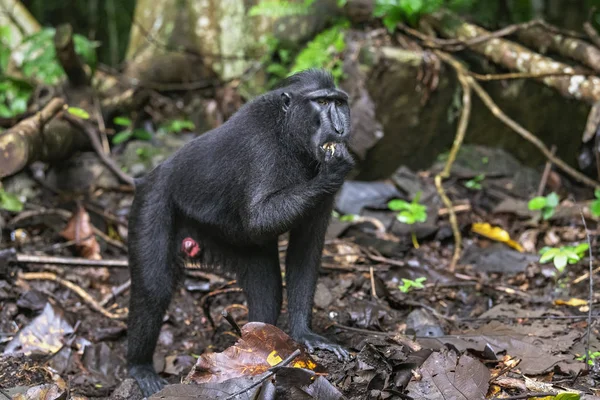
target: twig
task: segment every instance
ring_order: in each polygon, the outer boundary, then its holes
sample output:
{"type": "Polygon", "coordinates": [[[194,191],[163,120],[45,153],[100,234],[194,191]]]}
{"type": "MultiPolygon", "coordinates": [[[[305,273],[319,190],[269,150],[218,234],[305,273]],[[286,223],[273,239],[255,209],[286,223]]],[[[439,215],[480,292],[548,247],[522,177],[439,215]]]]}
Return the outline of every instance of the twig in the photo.
{"type": "Polygon", "coordinates": [[[473,89],[493,115],[510,128],[526,140],[532,144],[542,152],[545,156],[549,160],[563,171],[574,179],[586,185],[596,188],[600,187],[600,182],[589,178],[573,168],[554,155],[550,151],[541,140],[508,116],[499,108],[483,88],[472,78],[468,77],[469,83],[473,89]]]}
{"type": "Polygon", "coordinates": [[[263,378],[262,378],[248,387],[237,392],[224,399],[226,400],[230,400],[262,384],[272,376],[280,369],[288,365],[301,353],[300,349],[296,349],[292,354],[278,364],[268,369],[268,371],[263,378]]]}
{"type": "Polygon", "coordinates": [[[558,392],[528,392],[530,393],[526,393],[507,397],[495,397],[491,399],[493,400],[513,400],[528,399],[532,397],[552,397],[557,396],[558,392]]]}
{"type": "Polygon", "coordinates": [[[600,48],[600,37],[589,21],[583,24],[583,29],[591,41],[593,42],[596,47],[600,48]]]}
{"type": "Polygon", "coordinates": [[[22,263],[39,264],[70,265],[84,267],[104,267],[123,268],[127,268],[128,264],[127,260],[94,260],[83,258],[74,257],[72,258],[64,257],[40,256],[17,253],[16,256],[16,262],[22,263]]]}
{"type": "Polygon", "coordinates": [[[519,72],[495,74],[480,74],[470,71],[467,74],[480,81],[494,81],[498,80],[521,79],[535,79],[551,77],[580,76],[588,77],[597,76],[597,73],[585,71],[567,71],[545,72],[519,72]]]}
{"type": "MultiPolygon", "coordinates": [[[[586,273],[579,277],[575,279],[570,283],[572,284],[577,284],[586,279],[590,276],[590,272],[586,272],[586,273]]],[[[593,275],[599,272],[600,272],[600,267],[599,267],[592,271],[591,275],[593,275]]]]}
{"type": "Polygon", "coordinates": [[[98,304],[103,307],[105,306],[119,295],[129,289],[131,285],[131,280],[129,280],[124,283],[120,285],[115,288],[112,288],[110,293],[105,296],[98,304]]]}
{"type": "Polygon", "coordinates": [[[133,178],[122,171],[115,163],[104,151],[101,144],[95,129],[90,124],[86,123],[75,117],[65,113],[63,114],[63,118],[76,127],[84,131],[97,154],[107,167],[121,180],[129,185],[134,186],[134,182],[133,178]]]}
{"type": "Polygon", "coordinates": [[[446,51],[459,51],[471,46],[483,43],[492,39],[510,35],[520,30],[529,28],[540,25],[547,26],[542,20],[533,20],[525,23],[510,25],[499,30],[467,40],[455,39],[442,39],[436,38],[426,35],[419,31],[411,28],[403,24],[399,24],[398,27],[405,32],[423,41],[425,47],[437,49],[442,49],[446,51]]]}
{"type": "Polygon", "coordinates": [[[394,334],[387,332],[374,331],[370,330],[352,327],[347,326],[339,324],[340,323],[333,323],[332,326],[345,330],[352,332],[368,335],[383,336],[390,337],[394,336],[394,334]]]}
{"type": "Polygon", "coordinates": [[[593,262],[592,245],[589,233],[583,212],[580,206],[579,209],[581,217],[585,230],[588,245],[589,257],[589,292],[588,307],[587,330],[586,335],[585,354],[586,352],[585,359],[586,368],[589,372],[590,367],[589,362],[589,353],[591,334],[592,317],[593,301],[594,294],[593,285],[593,262]]]}
{"type": "MultiPolygon", "coordinates": [[[[549,160],[545,163],[545,167],[540,181],[537,192],[537,196],[542,196],[551,170],[552,164],[553,163],[549,160]]],[[[551,155],[555,155],[556,151],[556,147],[554,144],[551,148],[551,155]]]]}
{"type": "Polygon", "coordinates": [[[471,88],[468,83],[464,68],[448,54],[440,51],[434,52],[444,61],[452,66],[455,70],[463,91],[462,102],[462,110],[455,137],[452,147],[444,168],[440,173],[436,175],[434,181],[439,195],[449,211],[449,219],[454,236],[455,246],[452,259],[449,268],[451,272],[454,271],[461,256],[462,238],[452,203],[446,194],[442,185],[442,180],[450,176],[450,172],[466,133],[470,116],[471,108],[471,88]]]}
{"type": "Polygon", "coordinates": [[[209,300],[213,297],[221,294],[232,293],[236,293],[243,292],[242,288],[234,287],[232,288],[224,288],[215,290],[208,293],[201,298],[200,305],[202,309],[205,316],[211,325],[214,330],[215,324],[209,309],[210,305],[209,300]]]}
{"type": "MultiPolygon", "coordinates": [[[[458,204],[460,205],[455,205],[451,208],[455,213],[471,211],[472,207],[471,208],[471,204],[458,204]]],[[[438,211],[438,216],[444,216],[449,214],[451,209],[447,208],[440,208],[438,211]]]]}
{"type": "Polygon", "coordinates": [[[24,280],[43,280],[54,281],[66,287],[76,293],[83,300],[90,305],[91,308],[105,316],[112,319],[125,319],[127,315],[126,313],[118,313],[120,314],[113,313],[105,309],[82,288],[75,284],[59,277],[56,274],[47,272],[31,272],[29,273],[21,273],[17,276],[24,280]]]}
{"type": "Polygon", "coordinates": [[[378,296],[376,291],[374,275],[374,270],[372,266],[371,265],[369,269],[370,275],[370,280],[372,296],[376,299],[378,299],[378,296]]]}
{"type": "Polygon", "coordinates": [[[224,309],[221,313],[221,314],[229,323],[238,335],[240,337],[243,335],[239,326],[230,314],[225,310],[224,309]]]}

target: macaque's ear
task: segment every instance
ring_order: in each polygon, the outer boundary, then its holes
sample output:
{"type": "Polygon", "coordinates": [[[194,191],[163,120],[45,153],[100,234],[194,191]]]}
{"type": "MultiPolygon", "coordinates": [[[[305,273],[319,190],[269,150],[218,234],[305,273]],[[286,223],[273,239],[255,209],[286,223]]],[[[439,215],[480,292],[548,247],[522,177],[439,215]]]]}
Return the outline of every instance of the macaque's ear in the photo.
{"type": "Polygon", "coordinates": [[[291,103],[291,97],[289,93],[285,92],[281,94],[281,96],[283,103],[283,109],[286,113],[289,108],[291,103]]]}

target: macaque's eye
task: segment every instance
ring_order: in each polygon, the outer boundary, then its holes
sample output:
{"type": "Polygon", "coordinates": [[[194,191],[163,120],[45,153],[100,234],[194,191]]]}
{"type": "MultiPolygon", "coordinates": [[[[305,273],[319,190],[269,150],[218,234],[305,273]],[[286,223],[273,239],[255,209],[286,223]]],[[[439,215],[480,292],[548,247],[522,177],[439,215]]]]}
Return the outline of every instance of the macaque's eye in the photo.
{"type": "Polygon", "coordinates": [[[319,99],[317,100],[318,104],[319,104],[324,106],[329,104],[329,100],[325,99],[319,99]]]}
{"type": "Polygon", "coordinates": [[[335,105],[339,107],[339,106],[343,106],[341,105],[343,104],[341,100],[335,100],[335,105]]]}

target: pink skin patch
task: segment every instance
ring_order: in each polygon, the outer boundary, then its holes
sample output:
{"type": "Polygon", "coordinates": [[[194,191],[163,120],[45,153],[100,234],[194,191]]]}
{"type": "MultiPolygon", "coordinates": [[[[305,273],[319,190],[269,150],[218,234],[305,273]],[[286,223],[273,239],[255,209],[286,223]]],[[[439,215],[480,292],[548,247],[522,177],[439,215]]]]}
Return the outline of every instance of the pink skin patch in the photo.
{"type": "Polygon", "coordinates": [[[182,252],[186,254],[188,256],[193,258],[194,257],[200,252],[200,247],[198,243],[193,239],[189,237],[185,237],[187,238],[183,239],[181,248],[182,252]]]}

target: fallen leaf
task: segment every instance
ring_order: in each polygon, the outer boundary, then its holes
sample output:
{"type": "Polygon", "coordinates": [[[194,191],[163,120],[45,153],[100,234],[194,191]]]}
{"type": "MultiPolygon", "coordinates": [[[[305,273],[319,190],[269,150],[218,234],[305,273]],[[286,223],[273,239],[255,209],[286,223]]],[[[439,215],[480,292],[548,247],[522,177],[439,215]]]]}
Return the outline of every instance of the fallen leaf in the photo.
{"type": "Polygon", "coordinates": [[[186,384],[191,382],[196,384],[211,382],[216,383],[237,377],[258,375],[263,373],[289,356],[297,349],[301,350],[300,355],[294,359],[290,365],[297,368],[304,368],[320,372],[324,372],[323,368],[317,364],[315,360],[287,335],[277,327],[269,324],[257,322],[252,322],[244,325],[241,329],[242,334],[240,339],[232,346],[219,353],[203,353],[198,359],[195,365],[184,380],[186,384]]]}
{"type": "Polygon", "coordinates": [[[578,307],[585,306],[588,304],[587,300],[580,299],[576,298],[572,298],[568,300],[563,300],[559,299],[554,301],[554,305],[564,305],[574,307],[578,307]]]}
{"type": "Polygon", "coordinates": [[[7,345],[3,354],[9,354],[17,352],[21,352],[27,355],[33,352],[40,352],[44,354],[53,354],[62,348],[64,343],[63,340],[64,336],[73,333],[73,327],[69,322],[65,320],[63,310],[47,302],[45,306],[43,312],[31,321],[28,325],[21,329],[18,333],[7,345]]]}
{"type": "Polygon", "coordinates": [[[504,243],[520,252],[524,251],[523,247],[518,243],[510,238],[509,233],[499,227],[493,227],[488,223],[472,223],[472,231],[478,234],[493,240],[504,243]]]}
{"type": "Polygon", "coordinates": [[[477,359],[465,354],[459,356],[454,350],[443,350],[439,352],[434,352],[430,356],[417,371],[422,376],[422,380],[413,380],[407,385],[408,395],[413,398],[434,400],[439,399],[474,400],[479,399],[484,400],[489,387],[490,372],[487,367],[477,359]]]}
{"type": "Polygon", "coordinates": [[[77,249],[82,257],[89,259],[93,259],[97,260],[101,259],[100,251],[100,247],[95,237],[89,215],[82,206],[78,206],[77,210],[73,215],[60,235],[67,240],[71,241],[75,241],[77,249]]]}

